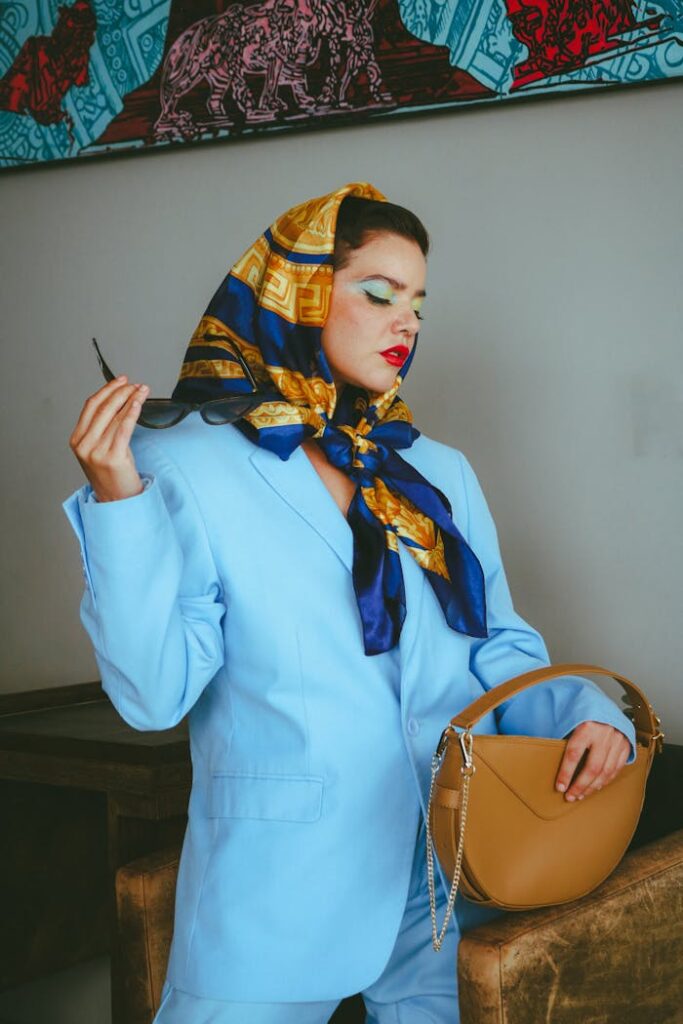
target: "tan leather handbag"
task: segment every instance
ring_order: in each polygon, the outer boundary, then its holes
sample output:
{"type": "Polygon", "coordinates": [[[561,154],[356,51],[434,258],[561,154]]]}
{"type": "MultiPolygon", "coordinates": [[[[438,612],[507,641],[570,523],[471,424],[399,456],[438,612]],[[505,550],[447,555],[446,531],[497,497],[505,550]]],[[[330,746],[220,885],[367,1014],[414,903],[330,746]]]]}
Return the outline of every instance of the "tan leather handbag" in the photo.
{"type": "Polygon", "coordinates": [[[432,777],[427,818],[427,864],[434,949],[440,950],[458,889],[471,901],[508,910],[522,910],[572,901],[591,891],[611,873],[624,855],[641,814],[646,782],[655,752],[662,749],[661,721],[640,689],[633,682],[606,668],[583,664],[559,664],[527,672],[490,689],[453,718],[442,734],[432,761],[432,777]],[[569,802],[554,786],[568,740],[501,734],[475,734],[471,730],[485,714],[529,687],[561,676],[587,674],[611,676],[625,688],[625,713],[636,725],[636,761],[623,767],[611,784],[579,801],[569,802]],[[434,847],[443,871],[452,882],[444,924],[437,935],[433,857],[434,847]]]}

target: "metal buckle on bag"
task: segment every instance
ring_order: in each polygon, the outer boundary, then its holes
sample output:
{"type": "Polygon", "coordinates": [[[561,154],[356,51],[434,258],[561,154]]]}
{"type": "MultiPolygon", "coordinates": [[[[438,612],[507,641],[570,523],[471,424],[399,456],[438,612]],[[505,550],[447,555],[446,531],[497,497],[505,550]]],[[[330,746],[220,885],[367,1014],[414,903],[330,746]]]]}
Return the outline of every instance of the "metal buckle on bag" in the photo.
{"type": "Polygon", "coordinates": [[[652,738],[655,742],[655,752],[661,753],[663,749],[663,741],[665,737],[665,733],[661,729],[661,720],[658,715],[654,714],[654,718],[657,726],[657,731],[653,734],[652,738]]]}
{"type": "MultiPolygon", "coordinates": [[[[666,735],[661,729],[661,719],[654,711],[653,706],[647,702],[647,706],[652,714],[656,724],[657,731],[651,735],[651,739],[655,744],[655,753],[661,753],[663,749],[663,741],[666,735]]],[[[628,703],[629,707],[621,710],[632,722],[635,720],[636,712],[643,707],[642,703],[638,702],[631,704],[630,699],[628,694],[623,694],[621,699],[623,703],[628,703]]]]}
{"type": "Polygon", "coordinates": [[[448,734],[452,732],[458,738],[463,756],[464,764],[461,768],[461,774],[469,776],[473,775],[476,770],[472,757],[473,741],[473,736],[471,730],[467,729],[459,733],[453,724],[449,723],[442,733],[433,758],[434,765],[438,768],[443,760],[448,741],[448,734]]]}
{"type": "Polygon", "coordinates": [[[450,722],[443,731],[439,740],[435,753],[435,757],[439,763],[442,759],[447,745],[449,732],[452,732],[456,735],[458,735],[457,730],[450,722]]]}
{"type": "Polygon", "coordinates": [[[472,756],[473,742],[472,730],[468,729],[458,735],[461,748],[465,764],[461,768],[461,773],[465,776],[471,776],[476,772],[476,767],[473,762],[472,756]]]}

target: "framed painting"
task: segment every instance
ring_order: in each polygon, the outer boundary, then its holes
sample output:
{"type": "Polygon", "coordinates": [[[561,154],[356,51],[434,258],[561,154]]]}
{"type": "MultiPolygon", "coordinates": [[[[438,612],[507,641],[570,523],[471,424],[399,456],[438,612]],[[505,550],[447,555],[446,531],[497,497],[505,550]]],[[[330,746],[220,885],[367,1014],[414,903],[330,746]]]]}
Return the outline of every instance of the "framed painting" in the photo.
{"type": "Polygon", "coordinates": [[[71,0],[1,0],[0,5],[0,167],[10,167],[225,138],[234,140],[248,134],[308,128],[499,101],[512,102],[530,95],[552,95],[675,78],[683,76],[683,0],[261,0],[71,0]]]}

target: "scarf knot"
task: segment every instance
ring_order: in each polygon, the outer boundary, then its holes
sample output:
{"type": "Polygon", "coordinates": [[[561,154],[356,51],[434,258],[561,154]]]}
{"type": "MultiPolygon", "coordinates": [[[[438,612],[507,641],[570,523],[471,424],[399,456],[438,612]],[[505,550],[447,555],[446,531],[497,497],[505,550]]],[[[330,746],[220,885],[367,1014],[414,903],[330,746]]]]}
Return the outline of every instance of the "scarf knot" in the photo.
{"type": "Polygon", "coordinates": [[[327,426],[319,442],[331,464],[342,470],[353,480],[361,485],[367,485],[378,475],[386,452],[365,434],[348,425],[327,426]]]}

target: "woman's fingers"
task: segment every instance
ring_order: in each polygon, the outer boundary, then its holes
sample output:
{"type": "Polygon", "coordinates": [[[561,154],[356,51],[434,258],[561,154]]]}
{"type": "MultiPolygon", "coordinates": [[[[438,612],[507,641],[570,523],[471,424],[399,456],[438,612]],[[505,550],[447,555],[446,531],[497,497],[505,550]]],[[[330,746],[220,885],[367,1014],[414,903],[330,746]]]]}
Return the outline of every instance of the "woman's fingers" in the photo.
{"type": "Polygon", "coordinates": [[[110,428],[116,416],[130,400],[139,385],[133,384],[124,384],[104,395],[102,399],[91,413],[89,424],[79,443],[80,447],[87,453],[101,447],[102,443],[107,447],[111,436],[110,428]]]}
{"type": "Polygon", "coordinates": [[[555,783],[557,789],[565,793],[567,789],[578,764],[586,748],[586,744],[582,740],[579,725],[570,735],[555,783]]]}
{"type": "Polygon", "coordinates": [[[566,792],[565,797],[569,801],[579,799],[598,790],[611,781],[626,762],[630,748],[628,740],[618,729],[603,723],[593,722],[583,722],[570,735],[565,753],[556,781],[556,788],[566,792]],[[587,756],[585,762],[575,779],[571,781],[577,765],[587,750],[587,756]]]}
{"type": "Polygon", "coordinates": [[[86,399],[80,415],[69,440],[70,446],[74,449],[81,441],[91,426],[94,418],[104,402],[117,391],[127,384],[127,379],[124,375],[104,385],[97,391],[86,399]]]}
{"type": "Polygon", "coordinates": [[[149,390],[146,385],[127,384],[122,378],[108,383],[87,399],[69,442],[72,449],[93,489],[99,501],[117,500],[137,494],[142,490],[142,485],[129,444],[142,404],[149,390]]]}
{"type": "Polygon", "coordinates": [[[142,405],[150,390],[144,385],[140,385],[130,396],[127,402],[112,421],[113,435],[110,442],[110,451],[113,458],[121,458],[127,451],[131,437],[139,416],[142,405]]]}
{"type": "Polygon", "coordinates": [[[605,750],[600,746],[594,745],[588,749],[588,753],[585,764],[568,789],[566,795],[567,800],[583,799],[587,790],[592,784],[597,783],[601,780],[605,761],[605,750]]]}
{"type": "Polygon", "coordinates": [[[584,791],[584,795],[588,795],[599,790],[611,782],[625,764],[630,750],[630,745],[626,737],[618,733],[614,738],[608,751],[601,773],[584,791]]]}
{"type": "MultiPolygon", "coordinates": [[[[148,389],[142,386],[135,386],[121,406],[103,426],[99,436],[94,435],[97,418],[94,422],[89,433],[91,446],[83,461],[87,466],[86,474],[91,481],[98,497],[107,494],[108,499],[130,493],[131,486],[137,491],[140,483],[129,442],[139,415],[142,402],[148,389]]],[[[107,413],[113,412],[108,408],[107,413]]]]}

